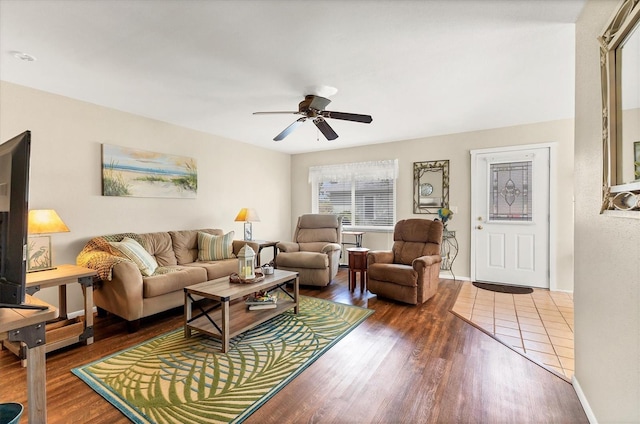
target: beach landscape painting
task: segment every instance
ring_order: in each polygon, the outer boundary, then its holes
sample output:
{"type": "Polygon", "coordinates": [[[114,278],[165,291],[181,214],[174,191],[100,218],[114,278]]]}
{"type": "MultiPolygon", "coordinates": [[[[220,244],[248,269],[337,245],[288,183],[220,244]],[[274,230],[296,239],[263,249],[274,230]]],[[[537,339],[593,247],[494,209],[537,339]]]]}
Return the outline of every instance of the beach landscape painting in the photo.
{"type": "Polygon", "coordinates": [[[106,144],[102,144],[102,162],[103,196],[145,197],[160,198],[196,198],[197,190],[197,169],[196,160],[192,158],[134,149],[106,144]]]}

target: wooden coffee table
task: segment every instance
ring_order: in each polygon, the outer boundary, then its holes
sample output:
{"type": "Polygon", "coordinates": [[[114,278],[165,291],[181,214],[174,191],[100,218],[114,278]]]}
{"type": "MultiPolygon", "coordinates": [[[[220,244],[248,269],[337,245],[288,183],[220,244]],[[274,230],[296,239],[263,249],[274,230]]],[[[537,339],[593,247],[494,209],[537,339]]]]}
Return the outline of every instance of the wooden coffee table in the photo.
{"type": "Polygon", "coordinates": [[[299,313],[299,282],[298,273],[275,269],[273,275],[266,275],[264,280],[256,283],[231,283],[227,277],[189,286],[184,288],[185,298],[185,337],[190,337],[192,329],[222,340],[221,352],[226,353],[229,348],[229,340],[233,337],[250,329],[290,309],[294,309],[295,314],[299,313]],[[285,299],[279,298],[276,308],[249,311],[245,304],[244,297],[262,290],[281,290],[289,296],[285,299]],[[211,299],[217,303],[205,310],[198,303],[195,307],[201,311],[198,315],[193,316],[194,302],[201,298],[211,299]],[[293,284],[293,293],[288,292],[285,288],[288,283],[293,284]]]}

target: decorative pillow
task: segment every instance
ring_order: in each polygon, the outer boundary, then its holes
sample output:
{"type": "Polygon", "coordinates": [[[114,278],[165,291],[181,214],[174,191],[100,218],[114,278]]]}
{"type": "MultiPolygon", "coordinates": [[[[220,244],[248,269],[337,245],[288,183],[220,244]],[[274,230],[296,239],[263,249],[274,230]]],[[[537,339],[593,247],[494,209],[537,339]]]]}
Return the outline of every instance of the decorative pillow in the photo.
{"type": "Polygon", "coordinates": [[[158,267],[158,265],[154,257],[147,252],[142,245],[132,238],[124,237],[121,242],[109,242],[109,244],[135,263],[138,267],[143,275],[147,276],[151,276],[158,267]]]}
{"type": "Polygon", "coordinates": [[[234,258],[233,249],[233,245],[234,230],[221,236],[217,236],[198,231],[198,260],[203,261],[211,261],[234,258]]]}

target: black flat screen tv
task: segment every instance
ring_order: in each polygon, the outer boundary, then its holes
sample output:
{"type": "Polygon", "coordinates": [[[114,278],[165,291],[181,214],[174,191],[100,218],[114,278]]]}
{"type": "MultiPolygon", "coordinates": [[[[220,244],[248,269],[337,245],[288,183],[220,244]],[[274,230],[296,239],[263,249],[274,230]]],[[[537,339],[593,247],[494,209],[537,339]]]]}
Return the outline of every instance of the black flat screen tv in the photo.
{"type": "Polygon", "coordinates": [[[5,142],[0,145],[0,307],[35,309],[46,309],[40,305],[25,305],[26,285],[26,257],[28,217],[30,151],[31,137],[29,130],[5,142]]]}

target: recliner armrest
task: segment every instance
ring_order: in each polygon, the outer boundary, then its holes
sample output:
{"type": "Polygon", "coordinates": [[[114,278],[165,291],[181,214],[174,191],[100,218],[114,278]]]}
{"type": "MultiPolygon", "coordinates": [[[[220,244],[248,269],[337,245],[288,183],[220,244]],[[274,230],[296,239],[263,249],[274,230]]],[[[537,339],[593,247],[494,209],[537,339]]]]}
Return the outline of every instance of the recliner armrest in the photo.
{"type": "Polygon", "coordinates": [[[278,242],[276,246],[279,251],[282,252],[296,252],[300,251],[299,245],[296,243],[292,242],[288,242],[282,241],[283,242],[278,242]]]}
{"type": "Polygon", "coordinates": [[[329,253],[333,251],[340,250],[341,250],[341,248],[340,244],[334,243],[328,243],[322,248],[321,252],[324,253],[329,253]]]}
{"type": "Polygon", "coordinates": [[[383,251],[379,250],[377,251],[369,251],[367,255],[367,262],[368,266],[369,266],[375,263],[393,263],[394,256],[392,251],[383,251]]]}
{"type": "Polygon", "coordinates": [[[430,266],[441,262],[442,260],[441,256],[439,255],[430,255],[426,256],[422,256],[417,258],[412,261],[412,267],[416,270],[420,267],[427,268],[425,267],[430,266]]]}

